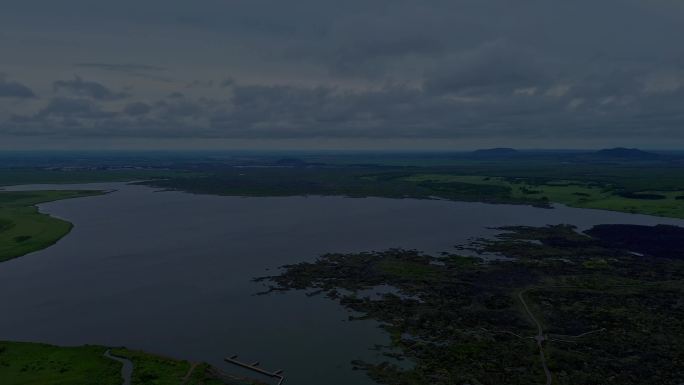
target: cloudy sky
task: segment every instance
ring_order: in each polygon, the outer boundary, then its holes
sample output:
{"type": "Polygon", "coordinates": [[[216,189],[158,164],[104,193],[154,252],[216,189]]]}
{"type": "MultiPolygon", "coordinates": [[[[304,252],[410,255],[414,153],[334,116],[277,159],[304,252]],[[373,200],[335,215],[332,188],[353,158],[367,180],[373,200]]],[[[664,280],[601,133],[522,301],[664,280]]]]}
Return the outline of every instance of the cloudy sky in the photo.
{"type": "Polygon", "coordinates": [[[678,0],[262,0],[3,0],[0,15],[0,149],[95,148],[305,148],[455,149],[500,146],[559,148],[590,148],[619,145],[653,148],[684,148],[684,2],[678,0]]]}

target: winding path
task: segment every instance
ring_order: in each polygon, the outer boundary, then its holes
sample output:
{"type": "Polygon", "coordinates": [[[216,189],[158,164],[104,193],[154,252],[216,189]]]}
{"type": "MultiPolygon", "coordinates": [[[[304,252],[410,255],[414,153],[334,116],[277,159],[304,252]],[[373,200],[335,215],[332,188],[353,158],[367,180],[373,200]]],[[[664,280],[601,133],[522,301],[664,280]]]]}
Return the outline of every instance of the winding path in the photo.
{"type": "Polygon", "coordinates": [[[193,362],[195,363],[192,363],[188,371],[184,377],[183,378],[181,384],[184,385],[188,383],[194,371],[199,364],[200,363],[193,362]]]}
{"type": "Polygon", "coordinates": [[[133,364],[130,360],[120,357],[115,356],[111,354],[110,350],[107,350],[104,354],[105,357],[116,361],[122,363],[121,376],[123,380],[123,385],[131,385],[132,380],[133,364]]]}
{"type": "Polygon", "coordinates": [[[530,317],[537,327],[537,335],[533,337],[538,346],[540,355],[541,362],[546,376],[546,385],[552,385],[552,375],[548,367],[543,347],[543,342],[547,339],[544,335],[542,326],[530,309],[524,298],[524,293],[528,291],[529,289],[518,292],[518,297],[520,301],[524,307],[527,314],[530,317]]]}
{"type": "MultiPolygon", "coordinates": [[[[517,296],[529,317],[537,327],[537,334],[531,338],[535,340],[539,349],[540,358],[546,377],[546,385],[551,385],[553,381],[553,377],[551,372],[548,367],[543,347],[544,341],[575,342],[561,339],[550,339],[544,334],[542,325],[532,312],[524,298],[524,294],[531,290],[538,289],[537,287],[531,287],[518,292],[517,296]]],[[[634,284],[612,285],[606,286],[606,288],[629,288],[636,287],[655,286],[665,284],[681,284],[683,280],[665,280],[661,281],[634,284]]],[[[606,332],[607,328],[602,328],[590,331],[574,336],[560,335],[557,336],[573,339],[578,339],[590,335],[598,333],[606,332]]],[[[587,288],[579,286],[550,286],[546,289],[582,289],[587,290],[587,288]]],[[[511,334],[520,338],[525,338],[511,332],[499,331],[500,332],[511,334]]]]}

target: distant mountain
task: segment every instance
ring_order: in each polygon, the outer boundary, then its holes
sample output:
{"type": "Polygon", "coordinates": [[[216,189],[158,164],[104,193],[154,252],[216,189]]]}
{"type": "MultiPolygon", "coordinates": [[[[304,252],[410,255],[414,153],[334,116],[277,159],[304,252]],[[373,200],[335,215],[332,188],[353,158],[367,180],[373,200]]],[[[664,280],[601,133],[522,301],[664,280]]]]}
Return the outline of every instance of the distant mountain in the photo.
{"type": "Polygon", "coordinates": [[[610,159],[621,159],[642,160],[659,159],[660,155],[653,153],[644,151],[634,148],[626,148],[619,147],[615,148],[605,149],[595,152],[593,155],[601,158],[610,159]]]}
{"type": "Polygon", "coordinates": [[[480,157],[504,157],[513,156],[519,154],[519,152],[512,148],[493,148],[489,149],[480,149],[473,152],[473,155],[480,157]]]}

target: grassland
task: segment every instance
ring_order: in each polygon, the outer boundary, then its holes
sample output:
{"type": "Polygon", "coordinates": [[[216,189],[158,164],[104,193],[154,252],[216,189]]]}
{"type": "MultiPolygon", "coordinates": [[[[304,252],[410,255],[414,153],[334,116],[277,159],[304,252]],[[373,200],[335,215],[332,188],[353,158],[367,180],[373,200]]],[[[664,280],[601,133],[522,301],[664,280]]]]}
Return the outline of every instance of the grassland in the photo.
{"type": "Polygon", "coordinates": [[[123,348],[111,349],[111,354],[128,359],[133,363],[134,368],[131,380],[132,385],[265,385],[258,382],[225,374],[205,363],[180,360],[123,348]]]}
{"type": "Polygon", "coordinates": [[[36,183],[75,183],[144,180],[146,185],[195,193],[241,196],[339,195],[353,197],[376,197],[428,199],[434,197],[448,200],[531,205],[548,207],[552,203],[561,203],[575,207],[599,209],[671,217],[684,218],[684,157],[662,156],[650,160],[602,158],[588,153],[528,152],[509,158],[485,158],[463,153],[421,154],[378,154],[364,153],[301,155],[287,158],[274,154],[231,156],[216,154],[156,154],[115,157],[62,156],[60,163],[47,158],[33,161],[9,157],[9,167],[0,169],[0,185],[36,183]]]}
{"type": "Polygon", "coordinates": [[[435,197],[447,200],[510,204],[521,204],[548,207],[553,203],[561,203],[574,207],[598,209],[680,218],[684,218],[684,169],[680,163],[667,161],[649,162],[565,162],[560,159],[476,160],[469,159],[453,160],[448,166],[392,166],[376,164],[347,165],[299,162],[291,162],[284,166],[272,162],[247,166],[201,165],[194,169],[198,174],[177,175],[144,183],[152,186],[197,193],[239,196],[274,196],[337,195],[353,197],[375,197],[429,199],[435,197]]]}
{"type": "Polygon", "coordinates": [[[48,247],[56,242],[71,230],[72,224],[68,222],[39,212],[37,204],[65,199],[97,195],[103,193],[98,191],[38,191],[14,192],[0,191],[0,262],[15,258],[48,247]]]}
{"type": "Polygon", "coordinates": [[[439,174],[415,174],[402,179],[416,183],[431,183],[436,186],[441,185],[448,186],[456,184],[497,187],[506,193],[512,200],[548,202],[561,203],[573,207],[587,208],[636,213],[668,217],[684,218],[684,191],[667,191],[647,190],[636,193],[621,193],[615,186],[589,182],[561,180],[554,180],[536,181],[529,179],[463,175],[439,174]]]}
{"type": "Polygon", "coordinates": [[[4,385],[48,384],[53,385],[90,385],[94,384],[107,385],[120,385],[122,381],[121,376],[121,364],[102,356],[107,348],[98,346],[66,347],[59,347],[41,344],[14,342],[0,342],[0,382],[4,385]]]}
{"type": "Polygon", "coordinates": [[[136,180],[141,180],[154,179],[186,174],[182,171],[162,170],[74,170],[50,169],[28,168],[15,168],[13,169],[0,169],[0,186],[31,184],[63,184],[86,183],[113,182],[124,182],[136,180]]]}
{"type": "Polygon", "coordinates": [[[128,359],[134,364],[131,385],[259,385],[259,383],[223,374],[205,363],[194,363],[122,348],[111,349],[101,346],[65,347],[33,343],[0,341],[0,384],[5,385],[31,385],[35,384],[64,385],[118,385],[122,384],[121,369],[122,364],[104,356],[105,351],[110,350],[111,354],[128,359]]]}

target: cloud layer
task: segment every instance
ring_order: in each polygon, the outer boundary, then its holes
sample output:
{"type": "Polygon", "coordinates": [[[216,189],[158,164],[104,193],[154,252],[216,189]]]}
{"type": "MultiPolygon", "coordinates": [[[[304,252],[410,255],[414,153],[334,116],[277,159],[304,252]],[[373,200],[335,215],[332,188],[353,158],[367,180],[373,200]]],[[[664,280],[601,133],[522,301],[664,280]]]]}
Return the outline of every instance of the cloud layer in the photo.
{"type": "Polygon", "coordinates": [[[562,147],[564,141],[589,138],[604,142],[629,138],[635,143],[684,145],[684,50],[675,38],[684,35],[684,8],[676,1],[607,0],[600,2],[528,1],[524,2],[459,0],[348,2],[306,0],[292,4],[266,0],[207,3],[197,7],[181,1],[135,3],[127,0],[95,9],[83,1],[67,0],[60,8],[36,0],[12,4],[8,16],[0,16],[12,32],[26,41],[20,46],[0,39],[0,48],[15,60],[2,69],[13,77],[0,76],[0,136],[26,137],[37,142],[63,138],[147,138],[152,145],[157,138],[200,138],[298,140],[317,138],[381,142],[385,139],[476,139],[496,144],[512,140],[562,147]],[[31,8],[25,3],[44,3],[43,13],[28,21],[31,8]],[[85,6],[78,19],[67,11],[85,6]],[[47,55],[60,60],[34,60],[47,55]],[[19,22],[24,17],[32,28],[19,22]],[[68,21],[71,28],[59,27],[68,21]]]}
{"type": "Polygon", "coordinates": [[[21,83],[14,81],[7,81],[4,76],[0,73],[0,98],[11,98],[22,99],[35,98],[36,96],[34,92],[27,86],[21,83]]]}

